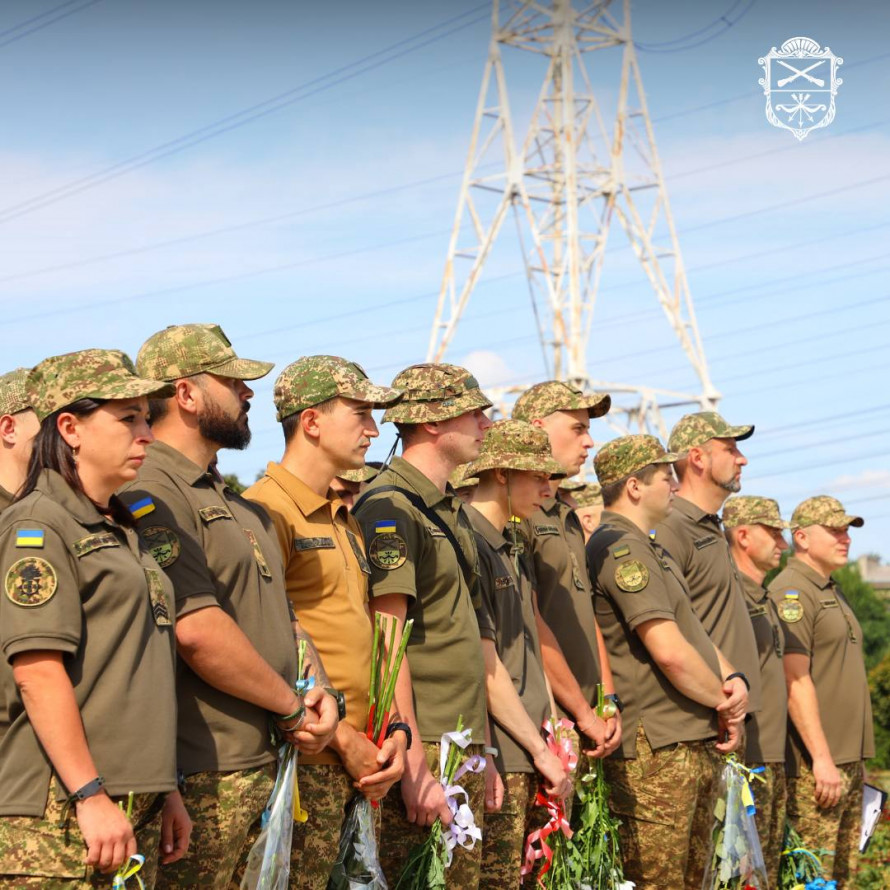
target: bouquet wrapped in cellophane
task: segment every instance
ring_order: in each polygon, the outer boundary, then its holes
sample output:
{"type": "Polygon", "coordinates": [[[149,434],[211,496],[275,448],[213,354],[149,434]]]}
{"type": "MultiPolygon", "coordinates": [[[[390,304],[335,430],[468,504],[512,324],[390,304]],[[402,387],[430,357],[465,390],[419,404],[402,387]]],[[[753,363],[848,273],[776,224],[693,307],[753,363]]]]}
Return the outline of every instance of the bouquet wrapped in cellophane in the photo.
{"type": "Polygon", "coordinates": [[[475,818],[469,805],[467,792],[458,784],[462,776],[468,772],[481,773],[485,767],[484,757],[472,755],[461,762],[463,752],[472,742],[472,728],[463,729],[463,719],[459,716],[456,731],[443,734],[440,745],[440,780],[452,817],[452,823],[446,828],[437,817],[425,842],[413,850],[395,886],[395,890],[444,890],[446,869],[451,865],[455,848],[459,846],[469,849],[482,840],[481,830],[475,825],[475,818]]]}
{"type": "MultiPolygon", "coordinates": [[[[349,803],[340,838],[337,857],[326,890],[354,890],[358,888],[372,888],[376,890],[387,890],[388,886],[379,861],[373,811],[378,806],[358,792],[349,803]]],[[[407,620],[400,636],[397,632],[397,621],[391,620],[389,642],[386,646],[385,619],[378,613],[375,618],[369,693],[369,710],[366,732],[367,737],[379,747],[383,744],[389,724],[396,682],[413,625],[413,620],[407,620]]]]}

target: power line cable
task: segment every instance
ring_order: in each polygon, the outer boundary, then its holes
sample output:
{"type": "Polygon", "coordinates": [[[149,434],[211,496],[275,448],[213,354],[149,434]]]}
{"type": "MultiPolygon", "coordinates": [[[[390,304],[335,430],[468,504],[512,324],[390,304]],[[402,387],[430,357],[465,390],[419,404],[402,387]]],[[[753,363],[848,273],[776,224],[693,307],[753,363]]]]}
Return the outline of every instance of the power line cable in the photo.
{"type": "Polygon", "coordinates": [[[669,53],[684,52],[704,45],[718,38],[731,28],[749,12],[757,0],[749,0],[748,3],[734,19],[730,19],[730,15],[742,0],[735,0],[726,12],[706,26],[675,40],[652,44],[634,43],[635,47],[644,52],[663,53],[669,53]],[[716,32],[691,43],[686,42],[713,29],[715,27],[719,28],[716,32]],[[679,43],[684,43],[684,46],[673,46],[679,43]]]}
{"type": "Polygon", "coordinates": [[[82,0],[69,0],[44,12],[0,32],[0,49],[49,26],[97,4],[102,0],[89,0],[73,9],[67,9],[82,0]],[[46,21],[41,21],[58,12],[56,16],[46,21]],[[4,40],[7,35],[14,35],[4,40]],[[23,27],[28,29],[22,31],[23,27]],[[33,24],[33,27],[26,27],[33,24]]]}

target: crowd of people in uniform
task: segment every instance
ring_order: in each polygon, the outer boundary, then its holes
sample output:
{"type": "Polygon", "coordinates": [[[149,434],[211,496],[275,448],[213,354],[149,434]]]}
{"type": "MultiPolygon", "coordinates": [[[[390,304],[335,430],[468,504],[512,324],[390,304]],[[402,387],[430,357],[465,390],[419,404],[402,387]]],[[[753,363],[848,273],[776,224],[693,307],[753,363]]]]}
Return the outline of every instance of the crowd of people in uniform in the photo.
{"type": "Polygon", "coordinates": [[[550,380],[518,397],[509,420],[489,421],[490,403],[469,371],[450,364],[414,364],[385,386],[372,383],[358,364],[333,356],[300,357],[278,376],[273,397],[284,439],[283,456],[240,496],[217,470],[217,452],[249,444],[250,382],[269,374],[272,364],[239,358],[218,325],[188,323],[150,336],[133,362],[121,351],[91,349],[52,357],[0,377],[0,888],[105,887],[138,850],[146,888],[237,888],[276,778],[276,746],[297,746],[300,798],[309,820],[294,827],[290,887],[325,888],[337,851],[346,805],[357,792],[378,803],[379,856],[391,886],[436,819],[448,826],[454,816],[439,778],[440,739],[462,720],[487,768],[460,779],[482,841],[456,848],[445,881],[456,890],[520,887],[525,837],[547,816],[534,802],[539,789],[572,805],[579,776],[601,761],[619,825],[625,879],[641,890],[700,890],[709,849],[717,780],[730,751],[767,780],[754,783],[758,827],[771,888],[776,884],[786,817],[809,848],[825,852],[826,876],[849,888],[857,857],[864,761],[875,753],[860,626],[831,573],[848,562],[849,528],[864,523],[829,496],[810,497],[785,522],[774,499],[739,494],[748,426],[731,426],[716,412],[689,413],[673,427],[666,447],[650,434],[613,437],[592,458],[598,484],[573,482],[594,446],[589,423],[610,411],[611,397],[550,380]],[[366,734],[375,615],[388,628],[414,624],[395,687],[395,714],[378,746],[366,734]],[[401,451],[376,472],[366,468],[365,453],[378,433],[373,410],[397,428],[401,451]],[[572,773],[546,742],[541,727],[551,718],[570,720],[580,764],[572,773]],[[298,683],[296,651],[305,640],[310,682],[298,683]],[[790,544],[793,554],[766,589],[763,582],[790,544]],[[614,707],[596,707],[601,690],[614,707]]]}

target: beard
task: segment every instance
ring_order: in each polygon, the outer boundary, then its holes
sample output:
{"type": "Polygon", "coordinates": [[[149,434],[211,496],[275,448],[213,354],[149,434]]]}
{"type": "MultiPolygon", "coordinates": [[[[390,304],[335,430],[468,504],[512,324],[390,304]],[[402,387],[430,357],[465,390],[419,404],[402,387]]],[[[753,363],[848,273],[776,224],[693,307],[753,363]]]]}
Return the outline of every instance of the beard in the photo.
{"type": "Polygon", "coordinates": [[[741,483],[740,479],[733,476],[727,480],[721,480],[714,478],[714,482],[722,489],[729,493],[737,493],[741,491],[741,483]]]}
{"type": "Polygon", "coordinates": [[[197,418],[199,431],[204,438],[225,449],[242,450],[247,447],[251,439],[251,432],[247,423],[247,412],[249,408],[249,403],[245,403],[238,415],[233,418],[225,413],[216,403],[206,403],[203,411],[197,418]]]}

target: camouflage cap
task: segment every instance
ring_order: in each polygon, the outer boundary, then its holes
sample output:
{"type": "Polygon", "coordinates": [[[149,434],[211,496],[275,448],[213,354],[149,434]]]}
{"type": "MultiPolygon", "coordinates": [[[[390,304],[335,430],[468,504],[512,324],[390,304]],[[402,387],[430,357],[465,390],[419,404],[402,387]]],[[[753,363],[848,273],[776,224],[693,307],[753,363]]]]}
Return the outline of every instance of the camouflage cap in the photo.
{"type": "Polygon", "coordinates": [[[781,518],[779,504],[775,500],[764,497],[754,496],[733,496],[728,499],[723,507],[722,522],[726,528],[734,528],[740,526],[757,524],[780,529],[789,529],[789,524],[781,518]]]}
{"type": "Polygon", "coordinates": [[[824,495],[810,498],[804,501],[795,508],[791,520],[791,528],[796,529],[816,525],[820,525],[828,528],[861,527],[865,524],[863,518],[847,514],[843,506],[837,499],[824,495]]]}
{"type": "Polygon", "coordinates": [[[336,356],[318,355],[301,358],[286,367],[278,377],[274,385],[273,398],[277,411],[276,419],[280,421],[289,416],[338,396],[348,398],[367,403],[376,408],[382,408],[397,401],[401,396],[401,391],[372,384],[363,368],[357,364],[336,356]]]}
{"type": "Polygon", "coordinates": [[[665,464],[674,463],[684,455],[666,451],[658,439],[653,435],[638,434],[620,437],[605,444],[597,453],[594,459],[594,468],[600,484],[605,485],[625,478],[651,464],[665,464]]]}
{"type": "Polygon", "coordinates": [[[337,473],[336,478],[349,482],[358,483],[368,482],[375,478],[379,471],[374,467],[366,465],[364,467],[354,470],[347,470],[337,473]]]}
{"type": "Polygon", "coordinates": [[[596,483],[587,483],[579,490],[572,493],[578,508],[599,506],[603,506],[603,499],[600,485],[596,483]]]}
{"type": "Polygon", "coordinates": [[[448,481],[454,489],[473,487],[479,485],[479,478],[473,475],[465,476],[466,471],[470,465],[469,462],[458,466],[450,475],[448,481]]]}
{"type": "Polygon", "coordinates": [[[27,393],[27,379],[30,369],[26,368],[18,368],[0,376],[0,416],[7,415],[12,415],[31,408],[27,393]]]}
{"type": "Polygon", "coordinates": [[[30,404],[41,421],[50,414],[83,398],[102,399],[125,399],[143,396],[168,396],[173,394],[173,387],[162,381],[138,377],[130,357],[118,350],[88,349],[81,351],[50,357],[42,361],[31,370],[27,379],[27,391],[30,404]]]}
{"type": "Polygon", "coordinates": [[[252,380],[261,378],[272,370],[274,363],[263,362],[238,358],[230,342],[220,327],[215,324],[186,324],[171,326],[154,334],[143,344],[137,356],[136,365],[139,373],[146,377],[170,382],[203,373],[241,380],[252,380]]]}
{"type": "Polygon", "coordinates": [[[754,433],[754,426],[731,426],[716,412],[706,411],[686,415],[679,420],[671,432],[668,445],[670,451],[683,452],[702,445],[713,438],[725,438],[740,441],[747,439],[754,433]]]}
{"type": "Polygon", "coordinates": [[[543,418],[557,411],[587,410],[589,418],[604,416],[611,408],[611,397],[604,393],[586,393],[570,384],[562,381],[552,380],[535,385],[521,394],[515,402],[511,415],[513,419],[529,421],[543,418]]]}
{"type": "Polygon", "coordinates": [[[575,476],[575,477],[563,479],[558,486],[559,490],[564,492],[573,493],[582,490],[586,484],[581,478],[575,476]]]}
{"type": "Polygon", "coordinates": [[[466,369],[450,364],[418,364],[409,367],[398,374],[392,382],[392,388],[403,391],[403,398],[397,403],[388,407],[383,417],[384,422],[415,424],[444,421],[478,409],[491,408],[491,403],[482,392],[475,377],[466,369]]]}
{"type": "Polygon", "coordinates": [[[545,473],[552,478],[561,478],[565,476],[565,469],[552,456],[549,437],[545,431],[526,422],[511,419],[497,421],[487,430],[479,457],[468,465],[465,475],[473,476],[490,469],[509,469],[545,473]]]}

